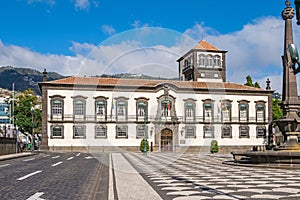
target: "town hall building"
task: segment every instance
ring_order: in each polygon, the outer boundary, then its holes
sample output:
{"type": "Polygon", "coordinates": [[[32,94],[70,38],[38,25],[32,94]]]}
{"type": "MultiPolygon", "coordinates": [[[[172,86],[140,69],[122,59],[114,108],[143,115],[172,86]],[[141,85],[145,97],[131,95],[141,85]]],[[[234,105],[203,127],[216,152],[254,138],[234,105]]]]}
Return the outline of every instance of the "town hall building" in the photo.
{"type": "Polygon", "coordinates": [[[203,39],[199,44],[177,60],[179,65],[179,80],[152,80],[90,77],[78,77],[74,76],[52,81],[47,81],[47,72],[44,70],[44,80],[39,84],[42,92],[42,148],[47,148],[53,150],[94,151],[139,151],[141,140],[146,137],[153,151],[172,151],[176,152],[191,151],[208,152],[212,139],[217,141],[221,152],[228,152],[239,149],[250,149],[254,146],[264,146],[267,142],[269,128],[272,118],[272,91],[233,83],[226,82],[226,52],[215,47],[203,39]]]}

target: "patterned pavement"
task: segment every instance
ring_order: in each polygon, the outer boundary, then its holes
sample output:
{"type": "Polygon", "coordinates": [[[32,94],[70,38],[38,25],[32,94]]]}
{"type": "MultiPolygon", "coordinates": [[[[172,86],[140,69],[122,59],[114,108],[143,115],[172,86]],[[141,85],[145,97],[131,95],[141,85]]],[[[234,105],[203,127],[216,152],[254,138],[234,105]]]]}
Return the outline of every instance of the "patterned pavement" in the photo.
{"type": "Polygon", "coordinates": [[[232,160],[232,157],[228,155],[192,154],[160,153],[150,153],[146,156],[141,154],[129,153],[122,154],[135,168],[142,176],[156,191],[163,199],[189,200],[216,199],[282,199],[300,199],[300,170],[249,167],[233,166],[221,164],[224,161],[232,160]]]}

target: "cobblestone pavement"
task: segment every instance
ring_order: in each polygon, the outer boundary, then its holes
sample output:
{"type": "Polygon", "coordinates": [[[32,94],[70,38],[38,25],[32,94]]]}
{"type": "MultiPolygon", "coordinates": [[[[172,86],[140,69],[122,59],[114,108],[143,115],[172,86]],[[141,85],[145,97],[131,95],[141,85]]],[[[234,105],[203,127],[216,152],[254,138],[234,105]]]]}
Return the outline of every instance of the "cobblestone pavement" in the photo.
{"type": "Polygon", "coordinates": [[[199,200],[204,199],[241,199],[300,199],[300,170],[266,168],[231,166],[222,164],[223,161],[232,160],[232,156],[216,155],[202,155],[166,153],[150,153],[146,156],[140,154],[128,153],[123,153],[124,157],[132,164],[143,177],[156,191],[163,199],[172,199],[181,200],[186,199],[190,200],[195,199],[199,200]]]}

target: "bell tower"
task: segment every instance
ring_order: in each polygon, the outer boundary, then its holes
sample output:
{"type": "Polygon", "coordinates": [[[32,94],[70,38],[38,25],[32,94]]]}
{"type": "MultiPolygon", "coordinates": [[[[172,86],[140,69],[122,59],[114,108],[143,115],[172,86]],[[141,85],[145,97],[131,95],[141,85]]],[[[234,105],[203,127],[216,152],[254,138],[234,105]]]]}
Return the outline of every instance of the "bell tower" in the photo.
{"type": "Polygon", "coordinates": [[[188,81],[211,82],[226,82],[226,58],[225,54],[228,52],[219,49],[215,47],[206,41],[202,39],[194,48],[189,51],[183,56],[176,61],[179,63],[179,80],[188,81]]]}

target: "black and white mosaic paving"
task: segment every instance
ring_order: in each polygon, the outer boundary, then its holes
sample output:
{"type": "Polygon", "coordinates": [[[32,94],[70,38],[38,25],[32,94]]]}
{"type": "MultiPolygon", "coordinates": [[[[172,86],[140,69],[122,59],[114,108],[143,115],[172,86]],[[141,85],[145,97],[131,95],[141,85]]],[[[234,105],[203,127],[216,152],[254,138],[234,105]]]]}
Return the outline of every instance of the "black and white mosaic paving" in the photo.
{"type": "Polygon", "coordinates": [[[124,153],[123,155],[137,170],[143,177],[156,191],[163,199],[189,200],[216,199],[282,199],[300,199],[300,170],[286,169],[266,168],[231,166],[222,164],[223,161],[232,159],[229,155],[193,154],[159,153],[150,153],[146,155],[130,153],[124,153]]]}

